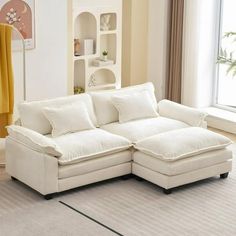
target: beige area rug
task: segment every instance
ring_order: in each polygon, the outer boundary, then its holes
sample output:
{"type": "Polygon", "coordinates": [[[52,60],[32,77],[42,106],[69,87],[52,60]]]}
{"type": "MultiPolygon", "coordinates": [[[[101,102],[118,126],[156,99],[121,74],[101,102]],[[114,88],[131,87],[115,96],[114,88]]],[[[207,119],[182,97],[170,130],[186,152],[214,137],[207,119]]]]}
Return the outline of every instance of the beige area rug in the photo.
{"type": "Polygon", "coordinates": [[[44,200],[44,198],[36,192],[18,181],[13,181],[8,178],[4,181],[0,183],[0,236],[88,236],[102,235],[107,236],[114,236],[115,234],[98,224],[90,220],[67,207],[58,202],[58,198],[48,201],[44,200]]]}
{"type": "Polygon", "coordinates": [[[35,206],[24,209],[18,210],[4,216],[5,217],[0,217],[0,235],[3,236],[93,236],[97,235],[106,236],[114,236],[114,234],[103,227],[97,224],[92,222],[88,219],[82,216],[61,204],[56,201],[47,201],[47,202],[35,204],[35,206]]]}
{"type": "MultiPolygon", "coordinates": [[[[12,181],[12,180],[8,178],[4,181],[0,181],[0,217],[1,217],[7,214],[14,213],[15,211],[29,208],[35,206],[35,204],[42,203],[44,202],[44,199],[37,193],[33,190],[18,181],[12,181]]],[[[0,223],[1,225],[1,220],[0,223]]]]}
{"type": "MultiPolygon", "coordinates": [[[[136,179],[131,179],[124,181],[117,179],[91,185],[66,192],[59,195],[52,200],[46,201],[38,194],[26,186],[18,182],[14,182],[8,179],[0,183],[0,236],[25,236],[44,235],[87,236],[91,235],[96,236],[117,235],[90,219],[82,215],[82,213],[107,226],[125,236],[208,236],[236,236],[236,168],[234,164],[233,171],[227,179],[222,180],[217,177],[212,178],[175,189],[171,195],[164,195],[159,187],[145,181],[139,183],[136,179]],[[70,208],[60,203],[60,201],[70,206],[70,208]]],[[[236,145],[230,147],[236,151],[236,145]]]]}
{"type": "MultiPolygon", "coordinates": [[[[205,180],[175,189],[171,195],[164,195],[161,189],[154,185],[145,181],[139,182],[134,179],[126,181],[119,180],[111,181],[85,188],[81,190],[75,190],[60,196],[60,200],[74,208],[90,216],[122,234],[122,235],[133,236],[143,235],[152,236],[211,236],[236,236],[236,169],[234,169],[228,179],[223,180],[216,177],[205,180]]],[[[231,149],[236,149],[233,145],[231,149]]]]}

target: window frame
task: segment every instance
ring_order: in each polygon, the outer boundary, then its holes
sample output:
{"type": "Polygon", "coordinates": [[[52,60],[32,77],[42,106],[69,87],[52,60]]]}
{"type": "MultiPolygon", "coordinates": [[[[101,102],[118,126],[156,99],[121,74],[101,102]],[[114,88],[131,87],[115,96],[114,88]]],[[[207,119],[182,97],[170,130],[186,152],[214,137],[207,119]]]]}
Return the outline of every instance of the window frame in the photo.
{"type": "MultiPolygon", "coordinates": [[[[213,96],[213,105],[214,107],[229,111],[236,113],[236,108],[233,108],[229,106],[219,104],[218,101],[219,82],[219,67],[220,65],[218,63],[216,64],[214,85],[213,96]]],[[[223,14],[224,0],[220,0],[218,14],[219,17],[217,18],[219,19],[217,32],[216,49],[216,61],[217,59],[220,51],[222,39],[222,32],[223,18],[223,14]]]]}

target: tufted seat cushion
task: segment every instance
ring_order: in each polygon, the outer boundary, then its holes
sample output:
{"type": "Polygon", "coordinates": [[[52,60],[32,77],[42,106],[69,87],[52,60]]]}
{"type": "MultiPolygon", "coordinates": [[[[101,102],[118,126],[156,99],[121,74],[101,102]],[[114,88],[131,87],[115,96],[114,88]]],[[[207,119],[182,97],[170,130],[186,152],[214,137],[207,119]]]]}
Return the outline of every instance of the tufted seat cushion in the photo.
{"type": "Polygon", "coordinates": [[[167,118],[163,117],[156,117],[158,118],[153,118],[137,120],[124,123],[121,124],[117,122],[108,124],[101,127],[103,129],[114,134],[116,134],[124,137],[128,139],[132,142],[135,142],[154,135],[172,130],[184,128],[188,127],[190,126],[180,121],[167,118]]]}
{"type": "Polygon", "coordinates": [[[137,142],[134,147],[140,151],[156,158],[167,162],[171,162],[190,157],[203,153],[216,150],[223,149],[232,143],[232,141],[226,137],[208,130],[202,128],[196,127],[189,127],[191,128],[186,128],[167,132],[153,136],[137,142]]]}
{"type": "Polygon", "coordinates": [[[125,138],[110,133],[100,129],[94,129],[92,130],[88,130],[75,133],[71,133],[54,138],[52,138],[57,145],[60,149],[62,153],[62,156],[58,158],[59,164],[64,165],[76,163],[96,158],[113,153],[114,153],[129,149],[131,145],[131,142],[125,138]]]}

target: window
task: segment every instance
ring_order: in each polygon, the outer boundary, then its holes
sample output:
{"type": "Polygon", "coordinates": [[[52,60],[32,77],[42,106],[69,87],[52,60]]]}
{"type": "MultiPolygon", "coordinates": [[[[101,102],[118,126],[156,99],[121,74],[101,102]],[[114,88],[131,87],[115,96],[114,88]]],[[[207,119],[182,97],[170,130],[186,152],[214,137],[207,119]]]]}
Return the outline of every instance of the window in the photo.
{"type": "MultiPolygon", "coordinates": [[[[236,6],[236,0],[222,0],[221,5],[220,29],[219,38],[219,56],[224,57],[222,58],[228,59],[232,58],[232,60],[236,60],[236,16],[235,12],[236,6]],[[233,34],[228,34],[228,37],[225,35],[230,32],[233,32],[233,34]]],[[[229,64],[225,61],[220,61],[223,63],[218,64],[217,68],[218,70],[217,76],[216,97],[216,106],[220,106],[234,111],[236,112],[236,75],[233,75],[233,69],[227,73],[227,71],[229,68],[229,64]]],[[[235,69],[236,71],[236,64],[235,69]]]]}

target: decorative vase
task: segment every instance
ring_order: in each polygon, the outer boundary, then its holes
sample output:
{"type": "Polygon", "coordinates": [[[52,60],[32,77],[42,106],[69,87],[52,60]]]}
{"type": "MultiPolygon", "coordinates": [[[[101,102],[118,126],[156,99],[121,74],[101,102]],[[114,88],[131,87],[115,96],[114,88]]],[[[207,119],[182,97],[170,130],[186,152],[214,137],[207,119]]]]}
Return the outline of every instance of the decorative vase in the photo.
{"type": "Polygon", "coordinates": [[[96,85],[96,81],[95,74],[92,74],[89,81],[88,86],[89,87],[95,87],[96,85]]]}
{"type": "Polygon", "coordinates": [[[76,56],[80,56],[80,43],[79,39],[74,39],[74,55],[76,56]]]}
{"type": "Polygon", "coordinates": [[[101,26],[100,26],[102,31],[106,31],[110,30],[110,21],[111,15],[109,14],[104,14],[106,15],[102,15],[101,18],[101,26]]]}
{"type": "Polygon", "coordinates": [[[107,55],[103,55],[103,61],[107,61],[108,60],[108,56],[107,55]]]}

